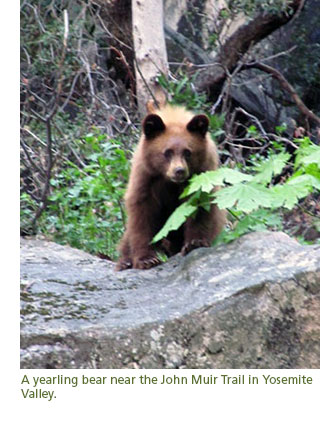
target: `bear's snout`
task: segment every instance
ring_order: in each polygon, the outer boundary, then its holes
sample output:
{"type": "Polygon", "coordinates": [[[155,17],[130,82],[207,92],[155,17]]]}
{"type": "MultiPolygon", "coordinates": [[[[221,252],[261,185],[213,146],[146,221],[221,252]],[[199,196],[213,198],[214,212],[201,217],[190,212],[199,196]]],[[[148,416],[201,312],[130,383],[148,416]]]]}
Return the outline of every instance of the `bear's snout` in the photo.
{"type": "Polygon", "coordinates": [[[183,167],[178,167],[174,169],[174,179],[179,182],[181,182],[185,180],[187,176],[187,170],[183,167]]]}
{"type": "Polygon", "coordinates": [[[173,157],[171,158],[169,166],[167,170],[166,175],[168,179],[175,183],[181,183],[185,181],[189,176],[189,171],[188,166],[185,160],[179,155],[173,155],[173,157]]]}

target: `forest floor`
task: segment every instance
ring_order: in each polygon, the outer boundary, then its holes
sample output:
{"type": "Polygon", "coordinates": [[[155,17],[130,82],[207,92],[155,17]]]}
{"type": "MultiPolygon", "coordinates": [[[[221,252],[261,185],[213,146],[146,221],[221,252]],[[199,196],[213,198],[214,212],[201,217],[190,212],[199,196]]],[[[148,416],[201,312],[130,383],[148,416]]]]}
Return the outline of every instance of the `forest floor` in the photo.
{"type": "Polygon", "coordinates": [[[307,241],[313,243],[320,239],[320,226],[316,227],[314,223],[317,217],[319,223],[320,211],[320,196],[314,194],[308,196],[304,201],[291,211],[285,214],[284,219],[284,231],[292,236],[297,237],[303,237],[307,241]]]}

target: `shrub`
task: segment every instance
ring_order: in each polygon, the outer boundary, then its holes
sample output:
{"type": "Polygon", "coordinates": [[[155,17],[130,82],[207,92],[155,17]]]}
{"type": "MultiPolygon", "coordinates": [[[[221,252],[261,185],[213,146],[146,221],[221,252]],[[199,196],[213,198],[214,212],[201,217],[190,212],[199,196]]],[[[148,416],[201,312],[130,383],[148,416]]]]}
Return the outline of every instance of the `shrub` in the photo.
{"type": "Polygon", "coordinates": [[[283,209],[291,210],[304,198],[312,193],[320,193],[320,147],[312,143],[308,137],[294,141],[299,145],[294,160],[291,164],[294,173],[289,177],[284,177],[276,184],[275,179],[279,177],[290,160],[290,155],[282,149],[278,152],[270,151],[267,158],[260,158],[256,156],[252,159],[253,165],[240,170],[223,167],[215,171],[209,171],[192,177],[187,187],[180,197],[187,200],[179,206],[169,218],[164,226],[152,241],[156,242],[165,237],[170,231],[178,229],[185,222],[187,218],[196,214],[198,208],[208,209],[211,203],[215,203],[222,209],[227,209],[233,222],[231,227],[223,232],[217,241],[229,242],[246,233],[255,230],[278,229],[282,227],[281,213],[283,209]],[[220,190],[214,193],[211,192],[215,186],[222,186],[220,190]]]}
{"type": "Polygon", "coordinates": [[[72,247],[80,248],[95,254],[102,254],[112,259],[116,257],[115,248],[116,244],[120,237],[124,226],[125,216],[122,201],[126,183],[128,179],[129,163],[122,146],[122,142],[114,139],[107,139],[105,135],[97,133],[87,135],[84,139],[77,142],[82,150],[86,150],[86,164],[81,168],[70,160],[66,161],[65,166],[51,181],[52,191],[47,208],[43,215],[39,224],[40,230],[47,235],[51,235],[55,241],[63,244],[68,242],[72,247]]]}

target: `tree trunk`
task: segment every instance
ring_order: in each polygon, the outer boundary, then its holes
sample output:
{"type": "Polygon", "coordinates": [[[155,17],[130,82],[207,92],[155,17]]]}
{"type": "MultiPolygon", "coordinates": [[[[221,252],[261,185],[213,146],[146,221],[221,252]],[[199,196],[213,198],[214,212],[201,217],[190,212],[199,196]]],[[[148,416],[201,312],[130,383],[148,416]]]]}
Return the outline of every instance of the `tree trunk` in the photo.
{"type": "Polygon", "coordinates": [[[143,116],[146,112],[146,102],[153,97],[156,89],[156,76],[160,73],[168,74],[168,64],[164,33],[163,16],[163,2],[158,0],[150,0],[146,1],[138,0],[132,0],[132,23],[135,57],[136,88],[139,112],[143,116]]]}

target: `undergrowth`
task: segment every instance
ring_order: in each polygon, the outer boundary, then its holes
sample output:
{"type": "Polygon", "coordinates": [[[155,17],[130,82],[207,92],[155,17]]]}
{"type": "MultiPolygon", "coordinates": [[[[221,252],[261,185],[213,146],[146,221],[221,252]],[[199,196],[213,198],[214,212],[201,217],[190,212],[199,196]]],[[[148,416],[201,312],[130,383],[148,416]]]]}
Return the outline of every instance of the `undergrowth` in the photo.
{"type": "MultiPolygon", "coordinates": [[[[50,181],[52,190],[48,200],[48,204],[38,223],[38,231],[59,243],[70,245],[107,258],[114,258],[116,245],[123,231],[125,220],[125,216],[123,204],[123,197],[129,173],[129,162],[121,140],[107,139],[106,135],[101,134],[96,131],[76,141],[77,148],[84,158],[81,166],[70,160],[66,160],[63,168],[50,181]]],[[[21,200],[23,205],[22,212],[22,221],[32,212],[33,202],[29,195],[24,193],[21,200]]]]}

